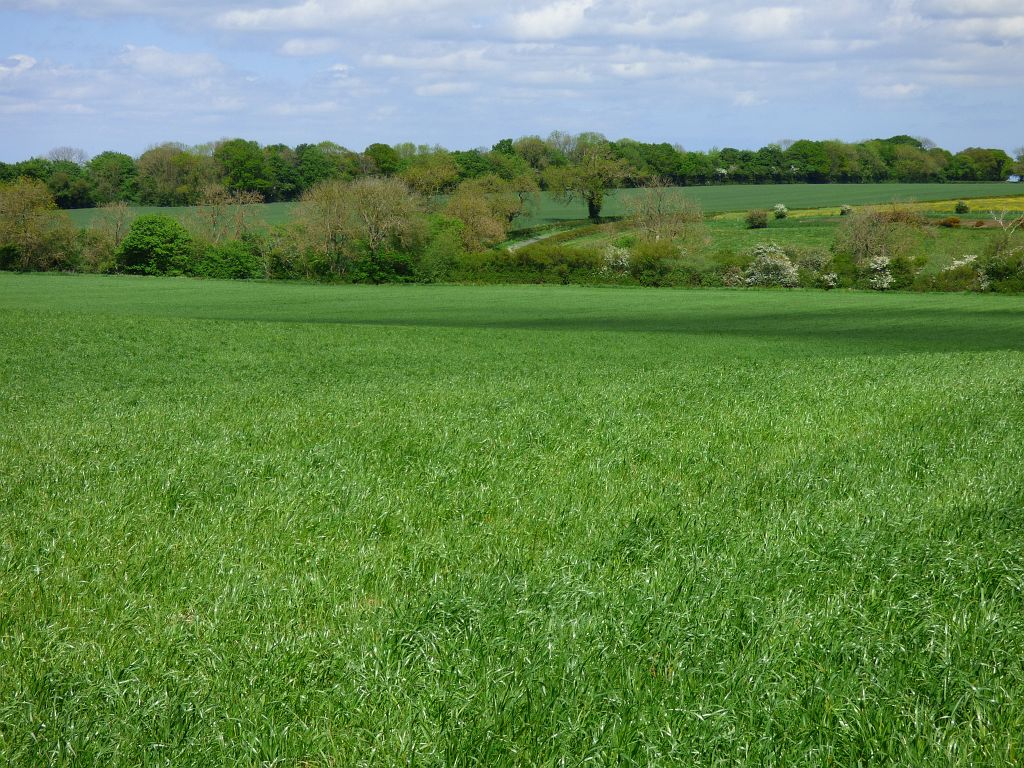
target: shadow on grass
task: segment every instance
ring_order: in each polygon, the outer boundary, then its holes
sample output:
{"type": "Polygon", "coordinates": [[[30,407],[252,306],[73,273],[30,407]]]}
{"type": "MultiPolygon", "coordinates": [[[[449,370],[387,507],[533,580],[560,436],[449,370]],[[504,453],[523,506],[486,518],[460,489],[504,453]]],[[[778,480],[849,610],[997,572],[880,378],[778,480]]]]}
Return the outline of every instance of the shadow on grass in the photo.
{"type": "Polygon", "coordinates": [[[891,311],[868,311],[863,308],[836,309],[790,313],[726,313],[721,311],[706,315],[658,311],[647,314],[624,314],[578,313],[559,315],[483,318],[452,313],[444,316],[413,313],[382,319],[353,318],[328,321],[361,325],[546,331],[554,332],[674,334],[681,336],[732,336],[809,345],[808,353],[825,348],[852,353],[1024,351],[1024,308],[1019,311],[993,308],[975,312],[940,309],[905,308],[891,311]]]}

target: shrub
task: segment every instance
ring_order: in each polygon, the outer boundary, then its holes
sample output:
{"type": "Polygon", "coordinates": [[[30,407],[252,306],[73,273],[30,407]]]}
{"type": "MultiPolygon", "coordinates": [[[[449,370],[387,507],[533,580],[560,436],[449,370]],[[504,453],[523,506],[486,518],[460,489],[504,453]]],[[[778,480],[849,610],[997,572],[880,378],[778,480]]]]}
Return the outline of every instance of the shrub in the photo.
{"type": "Polygon", "coordinates": [[[768,212],[762,209],[750,210],[746,215],[745,220],[747,228],[753,229],[768,228],[768,212]]]}
{"type": "Polygon", "coordinates": [[[840,280],[838,274],[834,273],[827,273],[820,276],[820,286],[826,290],[830,290],[839,286],[840,280]]]}
{"type": "Polygon", "coordinates": [[[867,266],[868,275],[868,283],[871,288],[875,290],[883,291],[893,287],[894,279],[889,270],[890,260],[887,256],[875,256],[870,259],[867,266]]]}
{"type": "Polygon", "coordinates": [[[679,188],[658,184],[639,189],[625,201],[632,227],[636,229],[641,240],[678,240],[686,234],[690,228],[703,228],[704,216],[699,204],[679,188]]]}
{"type": "Polygon", "coordinates": [[[662,285],[666,283],[666,278],[679,256],[679,249],[668,240],[643,240],[634,247],[630,256],[629,273],[643,285],[662,285]]]}
{"type": "Polygon", "coordinates": [[[831,265],[832,259],[831,254],[826,250],[820,247],[808,247],[790,246],[786,248],[786,254],[791,260],[800,267],[815,272],[821,272],[831,265]]]}
{"type": "Polygon", "coordinates": [[[850,216],[853,212],[853,207],[847,204],[843,204],[840,208],[839,216],[850,216]]]}
{"type": "Polygon", "coordinates": [[[465,254],[463,243],[463,229],[465,225],[459,219],[440,216],[431,220],[430,237],[417,266],[417,277],[426,282],[441,282],[450,278],[465,254]]]}
{"type": "Polygon", "coordinates": [[[965,214],[970,212],[970,208],[968,204],[963,200],[959,200],[955,206],[955,213],[960,214],[965,214]]]}
{"type": "Polygon", "coordinates": [[[897,208],[896,212],[863,211],[849,217],[837,230],[832,249],[835,271],[849,283],[859,279],[860,285],[880,290],[911,287],[915,268],[925,252],[925,230],[919,224],[921,219],[915,215],[905,216],[897,208]]]}
{"type": "Polygon", "coordinates": [[[133,222],[116,252],[116,264],[119,271],[139,274],[184,274],[192,265],[194,245],[188,231],[176,220],[166,215],[153,214],[141,216],[133,222]]]}
{"type": "Polygon", "coordinates": [[[528,282],[539,283],[562,282],[594,282],[605,274],[603,251],[593,247],[550,244],[546,240],[514,250],[502,249],[476,254],[467,254],[461,258],[456,278],[466,280],[490,282],[528,282]]]}
{"type": "Polygon", "coordinates": [[[86,272],[100,273],[113,271],[116,263],[114,256],[115,247],[105,235],[93,228],[81,231],[79,238],[81,250],[80,270],[86,272]]]}
{"type": "Polygon", "coordinates": [[[926,220],[923,214],[908,207],[894,204],[890,208],[876,212],[876,215],[881,222],[896,224],[901,224],[918,227],[924,225],[926,220]]]}
{"type": "Polygon", "coordinates": [[[240,240],[230,240],[225,242],[207,246],[198,256],[188,273],[201,277],[217,279],[251,279],[260,277],[263,271],[258,257],[254,249],[248,244],[240,240]]]}
{"type": "Polygon", "coordinates": [[[980,268],[991,289],[1000,292],[1017,292],[1024,291],[1024,216],[1015,221],[1006,222],[1004,215],[995,219],[1000,228],[988,242],[980,260],[980,268]]]}
{"type": "Polygon", "coordinates": [[[784,219],[788,216],[788,209],[785,205],[781,203],[777,203],[773,208],[774,218],[779,220],[784,219]]]}
{"type": "Polygon", "coordinates": [[[628,271],[630,267],[630,252],[628,248],[619,246],[614,244],[609,244],[606,248],[603,255],[604,262],[602,267],[602,271],[608,273],[624,273],[628,271]]]}
{"type": "Polygon", "coordinates": [[[961,224],[961,218],[954,216],[942,218],[938,223],[938,226],[946,228],[959,228],[961,224]]]}
{"type": "Polygon", "coordinates": [[[743,271],[740,267],[733,265],[725,268],[722,274],[721,281],[723,286],[728,287],[742,287],[746,284],[743,271]]]}
{"type": "Polygon", "coordinates": [[[982,268],[978,255],[967,255],[955,260],[936,273],[929,275],[920,275],[913,286],[918,290],[931,291],[984,291],[989,289],[990,284],[982,268]]]}
{"type": "Polygon", "coordinates": [[[750,266],[744,274],[745,283],[749,286],[765,286],[796,287],[799,283],[799,275],[797,269],[786,255],[784,250],[774,243],[758,244],[752,250],[753,260],[750,266]]]}

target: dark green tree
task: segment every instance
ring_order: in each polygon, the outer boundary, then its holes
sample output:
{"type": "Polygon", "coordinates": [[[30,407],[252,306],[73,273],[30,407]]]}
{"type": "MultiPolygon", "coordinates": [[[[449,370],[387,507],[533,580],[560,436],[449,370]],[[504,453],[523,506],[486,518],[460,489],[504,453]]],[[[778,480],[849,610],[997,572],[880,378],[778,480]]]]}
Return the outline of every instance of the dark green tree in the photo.
{"type": "Polygon", "coordinates": [[[282,144],[275,144],[264,148],[265,167],[267,174],[269,185],[264,194],[265,200],[269,202],[278,201],[287,201],[295,199],[300,192],[300,180],[296,152],[286,145],[282,144]]]}
{"type": "Polygon", "coordinates": [[[165,215],[152,214],[141,216],[134,221],[116,251],[116,263],[118,270],[129,273],[154,275],[167,274],[182,274],[188,272],[192,260],[194,245],[191,237],[183,225],[173,218],[165,215]]]}
{"type": "Polygon", "coordinates": [[[388,176],[394,175],[402,169],[402,161],[400,155],[393,147],[380,143],[375,143],[370,145],[365,149],[363,154],[371,163],[371,171],[377,174],[388,176]]]}
{"type": "Polygon", "coordinates": [[[265,195],[272,186],[264,153],[257,142],[240,139],[233,139],[220,143],[214,150],[213,157],[217,165],[223,185],[231,192],[253,192],[265,195]]]}
{"type": "Polygon", "coordinates": [[[138,189],[138,172],[134,159],[127,154],[111,151],[106,151],[91,159],[86,166],[86,175],[92,187],[93,198],[98,205],[120,201],[133,202],[137,199],[138,189]]]}

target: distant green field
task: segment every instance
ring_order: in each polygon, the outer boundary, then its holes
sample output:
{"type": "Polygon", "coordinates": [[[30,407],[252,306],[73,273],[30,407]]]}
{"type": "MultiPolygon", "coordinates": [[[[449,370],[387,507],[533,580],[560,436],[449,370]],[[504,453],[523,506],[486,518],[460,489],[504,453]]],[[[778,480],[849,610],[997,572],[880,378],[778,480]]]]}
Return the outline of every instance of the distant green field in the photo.
{"type": "Polygon", "coordinates": [[[0,753],[4,766],[330,766],[1021,765],[1024,741],[1024,298],[987,295],[515,287],[349,286],[0,273],[0,753]]]}
{"type": "MultiPolygon", "coordinates": [[[[707,214],[771,207],[780,202],[792,209],[805,208],[839,207],[843,204],[858,205],[939,200],[950,200],[1005,195],[1015,191],[1024,196],[1024,188],[1003,182],[964,184],[843,184],[740,185],[685,187],[684,192],[698,201],[707,214]]],[[[567,205],[545,194],[538,211],[532,216],[517,222],[523,228],[542,225],[560,220],[586,218],[586,206],[581,202],[567,205]]],[[[604,216],[620,216],[627,213],[625,202],[635,192],[626,188],[608,197],[602,211],[604,216]]]]}
{"type": "MultiPolygon", "coordinates": [[[[281,224],[287,221],[296,203],[269,203],[251,206],[262,218],[266,222],[271,225],[281,224]]],[[[196,207],[188,206],[167,207],[147,206],[137,206],[132,209],[139,215],[148,214],[162,214],[172,216],[180,220],[184,220],[196,212],[196,207]]],[[[102,213],[102,209],[92,208],[88,209],[77,209],[68,211],[73,222],[80,227],[87,227],[102,213]]]]}
{"type": "MultiPolygon", "coordinates": [[[[699,202],[707,213],[743,211],[755,208],[768,208],[781,201],[790,208],[820,208],[845,204],[858,205],[897,202],[967,199],[1019,193],[1024,196],[1024,189],[1002,182],[953,184],[869,184],[841,185],[837,184],[749,185],[688,187],[684,190],[699,202]]],[[[586,218],[586,206],[581,202],[566,204],[544,192],[537,210],[531,215],[517,221],[517,228],[529,228],[560,221],[586,218]]],[[[273,203],[257,207],[267,223],[276,224],[286,221],[295,203],[273,203]]],[[[607,216],[620,216],[628,212],[623,202],[633,194],[633,190],[621,190],[608,196],[602,213],[607,216]]],[[[180,218],[187,216],[193,209],[185,207],[171,208],[139,207],[139,213],[164,213],[180,218]]],[[[96,208],[69,211],[73,221],[79,226],[88,226],[97,214],[96,208]]]]}

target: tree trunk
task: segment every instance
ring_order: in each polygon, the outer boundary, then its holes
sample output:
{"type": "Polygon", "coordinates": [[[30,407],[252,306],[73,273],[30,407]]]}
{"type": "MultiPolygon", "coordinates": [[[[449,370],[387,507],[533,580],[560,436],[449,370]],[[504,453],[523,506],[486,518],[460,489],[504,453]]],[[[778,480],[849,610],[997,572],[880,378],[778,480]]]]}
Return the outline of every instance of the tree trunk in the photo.
{"type": "Polygon", "coordinates": [[[596,222],[600,219],[601,202],[592,198],[588,198],[587,201],[589,219],[596,222]]]}

